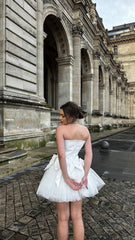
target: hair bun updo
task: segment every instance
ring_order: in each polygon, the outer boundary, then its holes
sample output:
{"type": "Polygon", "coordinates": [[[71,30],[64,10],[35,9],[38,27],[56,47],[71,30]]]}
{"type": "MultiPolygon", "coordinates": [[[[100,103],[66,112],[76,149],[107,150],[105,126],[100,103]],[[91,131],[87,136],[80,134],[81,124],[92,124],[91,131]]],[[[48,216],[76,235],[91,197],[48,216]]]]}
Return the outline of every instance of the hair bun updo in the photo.
{"type": "Polygon", "coordinates": [[[84,117],[86,114],[81,107],[78,107],[79,112],[78,115],[79,113],[78,118],[79,119],[85,118],[84,117]]]}
{"type": "Polygon", "coordinates": [[[82,110],[82,108],[75,103],[71,101],[70,101],[66,103],[61,106],[61,107],[59,108],[63,110],[66,117],[69,118],[67,117],[72,117],[74,122],[76,119],[80,119],[85,118],[83,117],[87,114],[82,110]]]}

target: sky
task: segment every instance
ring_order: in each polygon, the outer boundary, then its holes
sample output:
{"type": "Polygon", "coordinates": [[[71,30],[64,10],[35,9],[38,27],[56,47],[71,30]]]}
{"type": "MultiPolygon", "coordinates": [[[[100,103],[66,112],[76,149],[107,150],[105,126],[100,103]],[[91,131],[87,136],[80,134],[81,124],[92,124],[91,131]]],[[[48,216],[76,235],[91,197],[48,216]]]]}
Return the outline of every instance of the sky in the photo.
{"type": "Polygon", "coordinates": [[[93,3],[96,3],[96,8],[99,15],[103,20],[103,22],[105,29],[112,30],[113,26],[116,26],[121,25],[127,23],[135,22],[135,0],[92,0],[93,3]]]}

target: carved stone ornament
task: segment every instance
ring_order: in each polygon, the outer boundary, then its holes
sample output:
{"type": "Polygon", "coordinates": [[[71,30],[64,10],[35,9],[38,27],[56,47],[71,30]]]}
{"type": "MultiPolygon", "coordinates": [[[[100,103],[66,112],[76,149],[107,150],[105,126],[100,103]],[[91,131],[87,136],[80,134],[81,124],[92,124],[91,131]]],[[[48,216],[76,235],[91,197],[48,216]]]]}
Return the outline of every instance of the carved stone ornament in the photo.
{"type": "Polygon", "coordinates": [[[72,30],[74,35],[78,35],[82,36],[84,32],[83,29],[83,25],[80,23],[76,23],[78,24],[73,24],[73,29],[72,30]]]}
{"type": "Polygon", "coordinates": [[[97,19],[96,8],[96,4],[91,4],[90,7],[89,15],[91,20],[94,25],[97,25],[97,19]]]}
{"type": "Polygon", "coordinates": [[[115,81],[116,81],[118,77],[116,76],[118,75],[113,75],[113,76],[112,80],[115,81]]]}
{"type": "Polygon", "coordinates": [[[73,0],[74,3],[82,3],[86,1],[83,0],[73,0]]]}
{"type": "Polygon", "coordinates": [[[94,59],[100,59],[100,55],[101,55],[99,51],[98,50],[94,52],[94,59]]]}
{"type": "Polygon", "coordinates": [[[73,2],[77,4],[81,3],[86,7],[87,11],[88,13],[89,11],[89,7],[90,9],[89,5],[90,7],[91,1],[89,0],[73,0],[73,2]]]}
{"type": "Polygon", "coordinates": [[[109,65],[106,65],[105,68],[104,68],[106,72],[108,71],[109,73],[111,69],[109,65]]]}

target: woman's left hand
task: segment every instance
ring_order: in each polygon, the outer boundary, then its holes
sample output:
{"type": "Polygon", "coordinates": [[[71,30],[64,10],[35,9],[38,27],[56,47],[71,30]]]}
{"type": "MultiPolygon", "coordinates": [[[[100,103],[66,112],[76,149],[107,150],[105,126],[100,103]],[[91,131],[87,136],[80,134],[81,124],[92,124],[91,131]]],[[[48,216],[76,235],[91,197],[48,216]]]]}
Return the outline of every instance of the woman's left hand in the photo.
{"type": "Polygon", "coordinates": [[[85,186],[88,190],[88,183],[87,176],[84,176],[81,181],[80,185],[83,186],[85,186]]]}
{"type": "Polygon", "coordinates": [[[83,186],[81,184],[77,182],[73,179],[69,178],[68,178],[65,180],[68,185],[74,190],[78,190],[83,186]]]}

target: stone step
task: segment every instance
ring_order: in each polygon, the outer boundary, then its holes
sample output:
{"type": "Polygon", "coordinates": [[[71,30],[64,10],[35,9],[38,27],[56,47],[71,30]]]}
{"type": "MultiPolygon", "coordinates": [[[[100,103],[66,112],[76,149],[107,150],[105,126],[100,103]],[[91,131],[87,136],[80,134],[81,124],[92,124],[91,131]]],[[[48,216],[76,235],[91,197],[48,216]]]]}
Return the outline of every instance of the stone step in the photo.
{"type": "Polygon", "coordinates": [[[19,158],[26,156],[27,156],[27,151],[20,149],[15,149],[15,150],[7,152],[2,152],[4,153],[0,155],[0,163],[2,163],[13,160],[19,158]]]}
{"type": "Polygon", "coordinates": [[[5,147],[5,144],[4,143],[0,143],[0,149],[5,147]]]}
{"type": "Polygon", "coordinates": [[[0,149],[0,157],[1,155],[2,154],[12,152],[17,150],[17,148],[15,146],[14,148],[12,147],[13,148],[3,147],[1,148],[0,149]]]}

